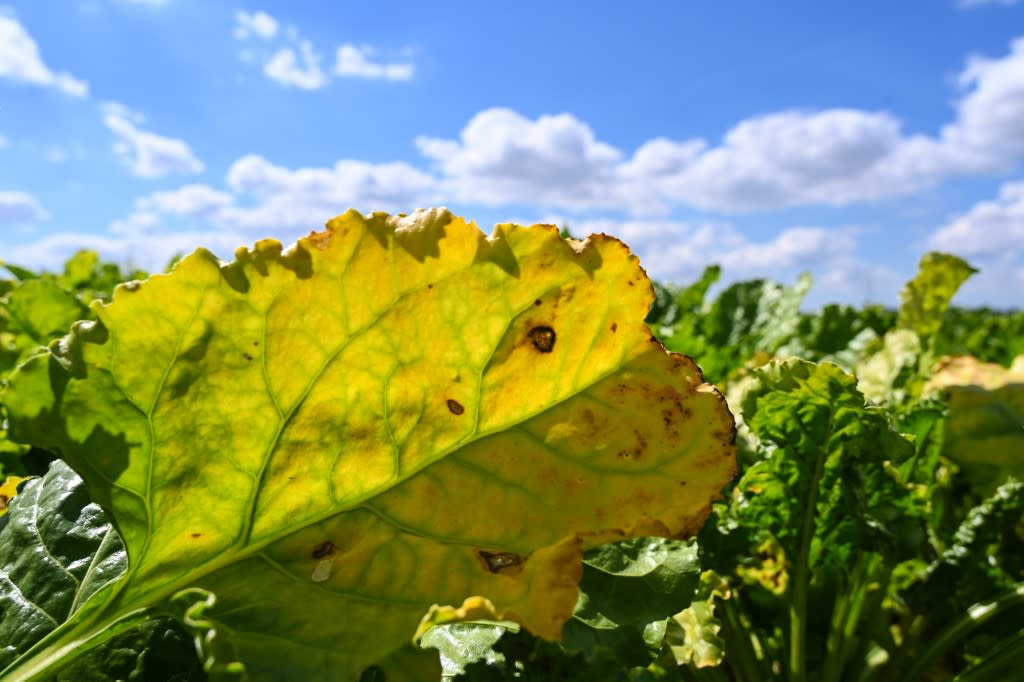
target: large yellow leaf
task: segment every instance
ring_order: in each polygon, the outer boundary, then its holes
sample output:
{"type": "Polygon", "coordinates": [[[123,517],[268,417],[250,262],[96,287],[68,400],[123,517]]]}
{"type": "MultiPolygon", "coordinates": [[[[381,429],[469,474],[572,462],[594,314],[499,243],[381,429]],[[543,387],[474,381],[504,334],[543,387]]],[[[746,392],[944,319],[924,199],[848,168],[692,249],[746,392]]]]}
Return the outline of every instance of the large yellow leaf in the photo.
{"type": "Polygon", "coordinates": [[[985,490],[993,490],[1010,476],[1024,477],[1024,356],[1018,356],[1009,368],[993,363],[982,362],[972,356],[946,356],[938,361],[924,390],[925,396],[942,393],[948,405],[943,444],[943,453],[957,462],[966,474],[985,490]]]}
{"type": "Polygon", "coordinates": [[[460,618],[495,617],[515,620],[542,637],[557,639],[575,604],[583,550],[589,545],[636,535],[686,536],[700,528],[713,499],[734,473],[733,421],[722,399],[688,357],[667,353],[642,322],[654,295],[643,271],[623,243],[600,234],[584,242],[563,241],[554,227],[499,225],[491,238],[442,209],[402,216],[348,212],[283,253],[278,242],[263,240],[225,265],[202,249],[181,261],[172,273],[117,290],[111,305],[95,305],[99,324],[81,324],[67,341],[20,369],[8,396],[13,437],[56,448],[81,475],[124,537],[130,565],[124,579],[49,637],[16,671],[40,670],[39,656],[97,639],[110,623],[139,609],[155,608],[186,587],[215,593],[217,605],[192,612],[217,624],[218,640],[258,678],[349,679],[370,663],[399,655],[432,605],[424,625],[460,618]]]}

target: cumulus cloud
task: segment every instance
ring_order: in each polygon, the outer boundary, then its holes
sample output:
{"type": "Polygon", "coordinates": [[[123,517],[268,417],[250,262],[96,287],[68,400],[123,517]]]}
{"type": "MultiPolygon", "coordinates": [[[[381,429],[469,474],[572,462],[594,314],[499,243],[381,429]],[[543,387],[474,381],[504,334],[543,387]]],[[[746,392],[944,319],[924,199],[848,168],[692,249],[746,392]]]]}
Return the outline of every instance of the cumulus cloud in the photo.
{"type": "Polygon", "coordinates": [[[109,231],[114,234],[129,238],[149,233],[159,226],[161,221],[159,215],[150,211],[136,211],[126,218],[113,221],[108,227],[109,231]]]}
{"type": "Polygon", "coordinates": [[[141,122],[141,116],[123,106],[116,103],[108,103],[103,106],[104,116],[104,123],[114,134],[118,141],[114,144],[114,150],[135,175],[148,178],[157,178],[172,174],[195,174],[203,171],[204,165],[183,140],[161,136],[137,127],[141,122]]]}
{"type": "Polygon", "coordinates": [[[323,87],[326,83],[326,77],[320,65],[321,57],[314,51],[310,41],[301,41],[298,51],[290,47],[281,48],[271,56],[264,66],[264,74],[269,78],[283,85],[308,90],[314,90],[323,87]]]}
{"type": "Polygon", "coordinates": [[[245,63],[262,63],[264,76],[285,86],[315,91],[326,86],[331,76],[339,78],[356,78],[372,80],[409,81],[415,76],[415,64],[409,60],[386,62],[375,58],[376,50],[372,46],[344,43],[336,49],[334,67],[327,72],[321,67],[322,57],[309,40],[301,40],[297,27],[289,25],[285,31],[279,31],[280,25],[275,18],[264,12],[238,11],[236,15],[236,23],[233,34],[236,39],[245,40],[255,36],[267,42],[284,33],[272,50],[251,45],[241,51],[239,57],[245,63]]]}
{"type": "Polygon", "coordinates": [[[1002,184],[997,199],[981,201],[966,212],[932,234],[928,241],[928,248],[955,253],[965,257],[976,257],[987,258],[1008,253],[1024,253],[1024,181],[1016,181],[1002,184]]]}
{"type": "Polygon", "coordinates": [[[616,204],[608,192],[614,181],[621,152],[606,143],[598,141],[589,127],[569,114],[542,117],[532,121],[509,109],[491,108],[476,114],[464,129],[458,141],[421,136],[416,139],[416,145],[423,154],[433,160],[444,176],[442,185],[445,195],[459,201],[496,205],[518,202],[548,204],[561,207],[580,208],[616,204]]]}
{"type": "Polygon", "coordinates": [[[16,81],[54,88],[74,97],[85,97],[88,93],[88,84],[66,72],[55,72],[44,63],[37,44],[13,14],[0,11],[0,78],[6,78],[16,81]]]}
{"type": "Polygon", "coordinates": [[[236,24],[233,34],[236,39],[243,40],[253,36],[263,39],[271,39],[276,35],[279,25],[276,19],[263,11],[249,12],[241,10],[236,13],[236,24]]]}
{"type": "Polygon", "coordinates": [[[1003,183],[995,199],[981,201],[934,232],[927,241],[928,248],[953,253],[965,258],[980,271],[965,283],[958,301],[968,304],[987,303],[994,306],[1021,307],[1021,292],[1024,288],[1024,194],[1024,180],[1003,183]]]}
{"type": "MultiPolygon", "coordinates": [[[[764,239],[753,239],[728,221],[643,220],[603,220],[570,222],[572,233],[582,236],[592,233],[611,233],[626,242],[639,257],[649,275],[660,281],[682,284],[694,281],[708,264],[717,263],[723,267],[722,285],[751,278],[766,278],[785,282],[792,281],[800,272],[810,271],[816,280],[806,302],[811,307],[834,301],[858,304],[877,300],[892,304],[906,276],[885,267],[864,262],[857,254],[861,229],[854,227],[797,226],[784,229],[764,239]]],[[[550,222],[563,222],[556,217],[550,222]]]]}
{"type": "Polygon", "coordinates": [[[373,60],[374,51],[372,47],[343,44],[337,48],[336,61],[334,72],[338,77],[351,77],[369,79],[400,80],[411,80],[415,73],[415,65],[411,62],[404,62],[382,63],[373,60]]]}
{"type": "Polygon", "coordinates": [[[380,210],[406,213],[418,207],[437,203],[433,194],[434,180],[430,175],[402,162],[376,164],[342,159],[330,167],[305,167],[293,169],[274,164],[259,155],[247,155],[234,162],[227,173],[228,192],[203,184],[188,184],[173,190],[155,192],[137,199],[132,213],[111,223],[108,229],[113,233],[130,236],[171,231],[173,222],[218,229],[226,233],[262,236],[273,234],[282,239],[292,238],[322,227],[326,219],[354,207],[365,212],[380,210]]]}
{"type": "Polygon", "coordinates": [[[0,191],[0,224],[28,224],[38,222],[46,219],[48,215],[36,198],[30,194],[17,191],[0,191]]]}
{"type": "Polygon", "coordinates": [[[190,253],[201,245],[224,258],[230,258],[236,248],[251,242],[242,235],[221,231],[181,231],[173,234],[120,234],[112,237],[86,233],[64,232],[50,234],[40,239],[13,247],[9,252],[10,261],[34,269],[56,269],[78,250],[87,249],[98,251],[106,260],[144,269],[151,272],[161,270],[174,255],[190,253]]]}
{"type": "Polygon", "coordinates": [[[673,140],[659,137],[645,142],[630,155],[597,137],[586,123],[568,113],[529,119],[507,109],[489,109],[474,115],[457,139],[420,136],[416,142],[422,154],[434,162],[441,173],[446,194],[461,201],[491,205],[537,203],[550,208],[573,210],[619,208],[638,216],[665,214],[674,205],[726,213],[772,209],[801,205],[845,205],[914,192],[954,175],[1007,172],[1024,158],[1024,41],[1023,37],[1011,43],[1009,54],[998,58],[971,57],[959,76],[959,97],[952,120],[935,135],[905,134],[900,120],[888,112],[838,108],[816,111],[777,111],[738,122],[716,146],[703,139],[673,140]]]}
{"type": "Polygon", "coordinates": [[[155,192],[138,200],[136,204],[138,208],[151,210],[166,214],[182,216],[203,217],[215,214],[219,210],[233,204],[234,198],[229,194],[201,184],[188,184],[176,190],[155,192]]]}

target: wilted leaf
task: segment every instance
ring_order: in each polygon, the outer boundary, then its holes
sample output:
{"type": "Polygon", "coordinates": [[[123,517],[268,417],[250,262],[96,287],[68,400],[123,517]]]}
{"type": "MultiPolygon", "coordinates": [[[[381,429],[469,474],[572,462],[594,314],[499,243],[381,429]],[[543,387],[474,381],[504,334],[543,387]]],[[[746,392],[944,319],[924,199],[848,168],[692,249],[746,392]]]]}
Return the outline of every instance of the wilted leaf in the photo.
{"type": "Polygon", "coordinates": [[[734,469],[731,416],[688,358],[665,353],[642,322],[652,297],[649,281],[622,243],[601,235],[581,244],[562,241],[554,228],[500,225],[491,239],[443,210],[400,216],[344,214],[285,253],[276,241],[262,241],[225,266],[204,250],[183,259],[170,274],[117,290],[110,306],[94,305],[99,323],[79,325],[70,337],[17,371],[8,394],[12,437],[56,449],[79,471],[123,535],[130,565],[123,580],[97,597],[97,609],[65,623],[34,655],[5,672],[14,677],[46,670],[46,655],[99,640],[115,619],[164,605],[187,587],[217,598],[202,614],[258,678],[350,679],[371,662],[386,659],[409,641],[428,606],[438,602],[423,625],[484,617],[514,619],[542,637],[556,638],[574,609],[584,547],[634,535],[692,535],[734,469]]]}

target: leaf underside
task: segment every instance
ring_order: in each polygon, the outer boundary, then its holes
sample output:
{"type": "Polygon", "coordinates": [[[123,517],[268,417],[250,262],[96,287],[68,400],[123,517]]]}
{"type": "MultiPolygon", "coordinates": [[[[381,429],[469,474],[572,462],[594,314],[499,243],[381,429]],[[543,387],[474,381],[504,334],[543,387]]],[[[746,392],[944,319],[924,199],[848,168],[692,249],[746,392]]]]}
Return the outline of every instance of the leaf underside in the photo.
{"type": "Polygon", "coordinates": [[[551,226],[499,225],[491,238],[445,210],[427,210],[404,216],[344,214],[286,251],[272,239],[238,251],[227,265],[202,249],[179,262],[172,273],[118,288],[110,305],[93,304],[99,322],[78,324],[70,336],[17,370],[7,394],[11,438],[56,450],[79,473],[122,535],[130,566],[120,582],[96,594],[81,623],[73,618],[40,646],[86,639],[123,614],[161,605],[183,588],[198,587],[216,593],[217,603],[206,614],[255,679],[352,679],[365,667],[404,650],[428,607],[430,623],[484,617],[509,619],[548,639],[557,639],[576,602],[583,549],[611,540],[643,535],[686,536],[695,533],[735,468],[733,421],[724,402],[688,357],[665,352],[643,322],[653,294],[647,277],[625,245],[607,236],[565,242],[551,226]]]}

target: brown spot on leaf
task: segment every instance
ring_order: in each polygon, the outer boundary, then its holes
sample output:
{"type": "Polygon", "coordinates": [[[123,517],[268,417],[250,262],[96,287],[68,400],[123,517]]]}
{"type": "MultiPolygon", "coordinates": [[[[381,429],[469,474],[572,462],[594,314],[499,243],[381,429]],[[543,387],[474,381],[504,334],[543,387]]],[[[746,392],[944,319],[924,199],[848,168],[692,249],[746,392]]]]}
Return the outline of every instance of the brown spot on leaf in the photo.
{"type": "Polygon", "coordinates": [[[253,360],[253,356],[247,353],[242,353],[243,357],[248,361],[252,361],[253,360]]]}
{"type": "Polygon", "coordinates": [[[450,412],[456,416],[464,414],[464,407],[458,402],[452,399],[447,399],[447,406],[450,412]]]}
{"type": "Polygon", "coordinates": [[[524,558],[518,554],[506,552],[490,552],[483,550],[476,550],[476,553],[486,569],[490,572],[495,574],[521,566],[524,562],[524,558]]]}
{"type": "Polygon", "coordinates": [[[556,338],[555,332],[551,327],[545,326],[536,326],[530,330],[529,335],[533,345],[537,350],[544,353],[548,353],[552,351],[555,344],[556,338]]]}
{"type": "Polygon", "coordinates": [[[534,303],[535,306],[539,306],[543,304],[542,303],[541,299],[536,299],[534,303]]]}
{"type": "Polygon", "coordinates": [[[196,539],[200,538],[202,535],[201,533],[195,532],[193,533],[191,533],[191,538],[196,539]]]}
{"type": "Polygon", "coordinates": [[[6,509],[8,505],[9,499],[6,495],[0,495],[0,510],[6,509]]]}
{"type": "Polygon", "coordinates": [[[330,230],[326,230],[319,232],[311,232],[309,238],[312,243],[317,249],[322,250],[326,249],[329,245],[332,239],[332,234],[330,230]]]}
{"type": "Polygon", "coordinates": [[[427,286],[428,289],[432,289],[433,287],[433,283],[428,283],[427,286]]]}
{"type": "Polygon", "coordinates": [[[334,554],[336,549],[332,542],[328,540],[321,543],[313,548],[311,555],[313,559],[323,559],[334,554]]]}
{"type": "Polygon", "coordinates": [[[614,321],[611,325],[610,330],[611,328],[611,332],[615,333],[617,330],[617,323],[614,323],[614,321]]]}
{"type": "Polygon", "coordinates": [[[259,341],[253,341],[252,345],[255,347],[258,347],[259,345],[259,341]]]}

